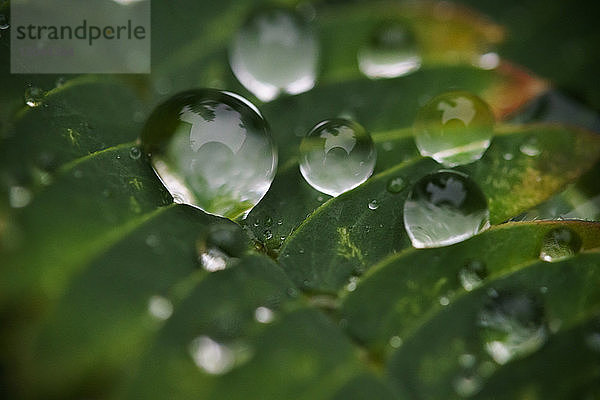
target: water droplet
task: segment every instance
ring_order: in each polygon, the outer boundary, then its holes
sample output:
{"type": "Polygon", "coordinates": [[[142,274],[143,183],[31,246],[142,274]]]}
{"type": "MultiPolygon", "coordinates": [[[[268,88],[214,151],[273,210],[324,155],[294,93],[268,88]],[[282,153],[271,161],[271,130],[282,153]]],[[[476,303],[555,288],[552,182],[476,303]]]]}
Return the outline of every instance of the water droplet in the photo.
{"type": "Polygon", "coordinates": [[[189,351],[192,358],[196,365],[208,374],[217,375],[223,374],[231,370],[235,364],[235,353],[231,348],[215,341],[207,336],[199,336],[192,341],[189,347],[189,351]]]}
{"type": "Polygon", "coordinates": [[[265,220],[265,225],[267,226],[271,226],[273,221],[272,222],[272,218],[270,217],[266,217],[265,220]]]}
{"type": "Polygon", "coordinates": [[[545,343],[547,336],[543,305],[538,298],[528,294],[516,294],[505,292],[500,292],[497,297],[490,300],[479,314],[479,325],[482,329],[481,333],[485,344],[485,348],[489,355],[499,364],[504,364],[514,358],[530,354],[538,349],[545,343]]]}
{"type": "Polygon", "coordinates": [[[5,14],[0,14],[0,30],[4,30],[9,28],[10,27],[8,18],[7,17],[5,14]]]}
{"type": "Polygon", "coordinates": [[[379,206],[378,202],[375,199],[368,203],[368,208],[371,210],[376,210],[379,206]]]}
{"type": "Polygon", "coordinates": [[[448,297],[444,296],[443,296],[439,298],[439,301],[440,305],[445,306],[449,305],[450,301],[448,297]]]}
{"type": "Polygon", "coordinates": [[[283,220],[281,219],[280,218],[277,222],[278,225],[282,225],[283,224],[283,220]]]}
{"type": "Polygon", "coordinates": [[[271,230],[265,230],[264,232],[264,236],[266,240],[268,240],[272,239],[273,235],[271,230]]]}
{"type": "Polygon", "coordinates": [[[132,147],[130,150],[129,154],[131,159],[136,160],[138,160],[141,156],[141,150],[137,147],[132,147]]]}
{"type": "Polygon", "coordinates": [[[160,240],[158,236],[154,234],[150,234],[146,237],[145,241],[146,245],[153,248],[157,247],[160,243],[160,240]]]}
{"type": "Polygon", "coordinates": [[[549,231],[544,237],[539,256],[541,260],[549,262],[557,262],[572,257],[580,251],[582,244],[581,239],[577,233],[568,228],[556,228],[549,231]]]}
{"type": "Polygon", "coordinates": [[[16,208],[22,208],[27,206],[31,202],[32,198],[32,194],[30,190],[25,187],[21,186],[11,186],[9,193],[9,203],[11,207],[16,208]]]}
{"type": "Polygon", "coordinates": [[[333,119],[321,122],[312,129],[301,142],[300,149],[300,171],[307,182],[313,187],[323,193],[335,196],[352,189],[364,182],[371,176],[376,162],[376,151],[372,139],[365,129],[357,123],[349,120],[339,119],[333,119]]]}
{"type": "Polygon", "coordinates": [[[202,89],[180,93],[155,109],[146,124],[142,136],[145,151],[151,153],[151,162],[156,172],[173,197],[200,208],[206,212],[222,216],[234,217],[247,212],[264,196],[274,178],[277,162],[277,153],[266,122],[255,107],[246,100],[235,94],[209,89],[202,89]]]}
{"type": "Polygon", "coordinates": [[[419,69],[421,65],[421,59],[416,40],[413,33],[402,24],[396,22],[392,22],[379,27],[372,32],[368,43],[361,48],[358,53],[359,68],[363,74],[371,78],[391,78],[406,75],[419,69]]]}
{"type": "Polygon", "coordinates": [[[475,375],[471,376],[461,376],[454,379],[453,383],[453,387],[455,391],[459,396],[464,397],[470,397],[474,395],[480,391],[483,385],[482,380],[478,376],[475,375]]]}
{"type": "Polygon", "coordinates": [[[398,348],[402,346],[403,342],[403,340],[398,336],[392,336],[389,341],[390,346],[393,348],[398,348]]]}
{"type": "Polygon", "coordinates": [[[495,119],[490,107],[480,98],[468,92],[458,91],[453,91],[436,96],[423,106],[417,114],[414,125],[415,140],[421,155],[432,158],[438,162],[448,166],[454,166],[470,163],[481,158],[491,143],[495,119]]]}
{"type": "Polygon", "coordinates": [[[464,268],[461,269],[458,274],[459,279],[462,286],[466,291],[470,291],[481,285],[481,284],[488,275],[486,266],[483,262],[476,260],[472,260],[467,263],[464,268]]]}
{"type": "Polygon", "coordinates": [[[391,193],[398,193],[402,191],[407,185],[406,180],[401,177],[397,177],[390,179],[387,185],[387,190],[391,193]]]}
{"type": "Polygon", "coordinates": [[[196,247],[200,264],[206,271],[213,272],[225,269],[235,258],[241,257],[247,248],[247,238],[241,229],[236,225],[225,223],[219,223],[209,226],[207,230],[201,234],[196,243],[196,247]]]}
{"type": "Polygon", "coordinates": [[[157,319],[161,320],[165,320],[169,318],[172,314],[173,310],[173,306],[170,300],[162,296],[154,295],[149,299],[148,304],[148,311],[150,315],[157,319]]]}
{"type": "Polygon", "coordinates": [[[533,136],[532,136],[522,143],[519,148],[521,153],[531,157],[535,157],[539,155],[540,154],[539,143],[537,137],[533,136]]]}
{"type": "Polygon", "coordinates": [[[356,289],[358,281],[358,277],[354,276],[353,276],[349,279],[349,283],[346,286],[346,290],[350,292],[354,291],[356,289]]]}
{"type": "Polygon", "coordinates": [[[476,362],[476,358],[474,355],[465,353],[460,355],[458,360],[461,367],[466,368],[464,369],[469,369],[474,367],[476,362]]]}
{"type": "Polygon", "coordinates": [[[236,34],[232,42],[229,53],[230,65],[236,77],[246,88],[262,101],[271,101],[282,93],[295,94],[301,93],[309,90],[315,85],[319,52],[318,43],[307,21],[299,13],[283,8],[270,8],[257,11],[250,16],[236,34]]]}
{"type": "Polygon", "coordinates": [[[441,171],[425,176],[415,183],[404,205],[404,225],[414,247],[418,248],[437,247],[445,246],[465,240],[488,228],[489,224],[489,213],[486,198],[477,185],[466,175],[452,171],[441,171]]]}
{"type": "Polygon", "coordinates": [[[494,69],[498,67],[500,63],[500,59],[499,55],[495,52],[487,52],[478,57],[476,64],[479,67],[485,70],[490,70],[494,69]]]}
{"type": "Polygon", "coordinates": [[[272,310],[266,307],[261,306],[256,309],[254,315],[257,322],[266,324],[272,322],[274,318],[274,314],[272,310]]]}
{"type": "Polygon", "coordinates": [[[62,77],[58,77],[55,82],[55,88],[59,88],[63,86],[64,86],[67,81],[66,78],[61,76],[62,77]]]}
{"type": "Polygon", "coordinates": [[[33,86],[28,86],[25,91],[24,97],[26,105],[30,107],[37,107],[41,105],[43,101],[44,96],[44,92],[40,88],[33,86]]]}
{"type": "Polygon", "coordinates": [[[503,155],[503,159],[507,161],[509,161],[513,159],[514,157],[515,156],[511,153],[506,153],[503,155]]]}
{"type": "Polygon", "coordinates": [[[216,248],[210,248],[200,253],[199,258],[200,263],[203,269],[209,272],[213,272],[225,269],[227,265],[228,256],[220,250],[216,248]]]}

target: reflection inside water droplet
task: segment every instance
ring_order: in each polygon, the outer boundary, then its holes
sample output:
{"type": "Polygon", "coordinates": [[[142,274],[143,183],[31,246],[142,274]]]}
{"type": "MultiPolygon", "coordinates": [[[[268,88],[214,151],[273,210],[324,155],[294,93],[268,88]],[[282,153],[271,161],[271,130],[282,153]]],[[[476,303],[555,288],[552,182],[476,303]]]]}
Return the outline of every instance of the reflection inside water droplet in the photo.
{"type": "Polygon", "coordinates": [[[404,225],[414,247],[420,248],[445,246],[465,240],[484,230],[489,227],[489,213],[486,198],[477,185],[468,176],[452,171],[442,171],[425,176],[415,183],[404,205],[404,225]]]}
{"type": "Polygon", "coordinates": [[[282,93],[295,94],[301,93],[311,89],[315,85],[319,50],[317,41],[307,21],[300,15],[292,10],[281,8],[270,8],[259,10],[252,14],[238,31],[231,44],[229,53],[230,65],[235,75],[242,84],[262,101],[271,101],[282,93]]]}
{"type": "Polygon", "coordinates": [[[481,285],[483,281],[487,276],[487,270],[485,265],[483,262],[476,260],[472,260],[467,262],[464,268],[461,269],[458,274],[459,279],[462,286],[466,291],[470,291],[481,285]]]}
{"type": "Polygon", "coordinates": [[[479,324],[486,351],[498,364],[504,364],[514,358],[527,355],[537,350],[545,343],[547,336],[547,328],[545,320],[543,303],[536,297],[530,294],[499,292],[497,297],[491,299],[482,310],[479,315],[479,324]]]}
{"type": "Polygon", "coordinates": [[[431,157],[438,162],[448,166],[467,164],[480,159],[490,145],[495,121],[492,111],[484,101],[472,93],[461,91],[454,91],[441,94],[433,98],[420,109],[415,119],[414,128],[415,141],[421,154],[426,157],[431,157]]]}
{"type": "Polygon", "coordinates": [[[406,27],[402,24],[398,22],[394,22],[381,25],[372,33],[368,43],[361,48],[358,53],[358,57],[359,67],[362,73],[371,78],[391,78],[406,75],[419,69],[421,65],[421,59],[414,34],[406,27]]]}
{"type": "Polygon", "coordinates": [[[343,119],[334,119],[321,122],[310,131],[302,141],[300,147],[300,170],[305,180],[316,189],[332,196],[336,196],[359,185],[368,179],[373,172],[376,160],[376,151],[371,137],[364,128],[355,122],[343,119]]]}
{"type": "Polygon", "coordinates": [[[197,206],[207,212],[222,216],[234,217],[248,212],[265,194],[274,178],[277,162],[277,153],[266,122],[252,104],[235,94],[209,89],[184,92],[173,97],[155,109],[146,124],[141,138],[145,151],[151,153],[151,162],[156,172],[173,197],[180,202],[197,206]]]}
{"type": "Polygon", "coordinates": [[[542,245],[539,256],[543,261],[552,262],[562,261],[563,260],[572,257],[580,251],[582,244],[580,236],[572,230],[568,228],[561,227],[553,229],[544,236],[542,245]]]}

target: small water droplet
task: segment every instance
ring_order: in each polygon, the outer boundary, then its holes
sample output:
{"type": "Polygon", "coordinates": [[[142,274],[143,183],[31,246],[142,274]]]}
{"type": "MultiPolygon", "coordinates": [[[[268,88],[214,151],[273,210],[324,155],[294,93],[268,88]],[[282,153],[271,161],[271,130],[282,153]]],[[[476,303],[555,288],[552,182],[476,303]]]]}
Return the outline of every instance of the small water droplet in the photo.
{"type": "Polygon", "coordinates": [[[511,153],[506,153],[503,155],[503,159],[507,161],[509,161],[513,159],[514,157],[515,156],[511,153]]]}
{"type": "Polygon", "coordinates": [[[264,232],[264,236],[266,240],[268,240],[272,239],[273,235],[271,230],[265,230],[264,232]]]}
{"type": "Polygon", "coordinates": [[[479,67],[485,70],[490,70],[494,69],[498,67],[500,63],[500,59],[499,55],[495,52],[488,52],[478,57],[476,64],[479,67]]]}
{"type": "Polygon", "coordinates": [[[486,199],[480,188],[466,175],[452,171],[441,171],[425,176],[415,183],[404,205],[404,222],[406,230],[414,247],[418,248],[437,247],[445,246],[465,240],[488,228],[489,224],[489,212],[486,199]]]}
{"type": "Polygon", "coordinates": [[[541,151],[540,150],[538,141],[537,137],[533,136],[532,136],[522,143],[519,148],[521,153],[531,157],[535,157],[539,155],[541,151]]]}
{"type": "Polygon", "coordinates": [[[270,226],[272,225],[272,221],[273,222],[271,217],[266,217],[265,220],[265,226],[271,227],[270,226]]]}
{"type": "Polygon", "coordinates": [[[157,247],[160,243],[160,240],[158,236],[154,234],[150,234],[146,237],[145,241],[146,245],[153,248],[157,247]]]}
{"type": "Polygon", "coordinates": [[[30,107],[37,107],[41,105],[43,101],[44,96],[44,92],[40,88],[33,86],[28,86],[25,91],[24,97],[26,105],[30,107]]]}
{"type": "Polygon", "coordinates": [[[231,68],[238,80],[251,92],[262,101],[271,101],[282,93],[297,94],[310,90],[315,85],[319,52],[318,43],[309,23],[298,13],[288,9],[272,7],[260,10],[253,13],[236,33],[229,49],[229,57],[231,68]]]}
{"type": "Polygon", "coordinates": [[[497,297],[491,299],[479,313],[479,324],[486,351],[499,364],[504,364],[512,359],[530,354],[539,349],[545,342],[548,334],[545,320],[543,303],[538,298],[528,294],[517,294],[506,292],[500,292],[497,297]]]}
{"type": "Polygon", "coordinates": [[[458,360],[461,367],[467,369],[469,369],[474,367],[476,362],[476,357],[472,354],[465,353],[460,355],[458,360]]]}
{"type": "Polygon", "coordinates": [[[11,207],[16,208],[21,208],[26,207],[30,203],[32,199],[32,195],[31,191],[27,188],[22,186],[11,186],[9,193],[9,203],[11,207]]]}
{"type": "Polygon", "coordinates": [[[339,119],[333,119],[324,121],[316,125],[306,136],[302,141],[300,147],[300,170],[305,180],[313,187],[323,193],[335,196],[352,189],[364,182],[371,176],[376,162],[376,151],[371,137],[365,129],[357,123],[349,120],[339,119]]]}
{"type": "Polygon", "coordinates": [[[0,14],[0,30],[4,30],[9,28],[10,27],[8,17],[4,14],[0,14]]]}
{"type": "Polygon", "coordinates": [[[235,366],[235,354],[233,350],[227,346],[217,342],[207,336],[199,336],[192,341],[189,347],[189,351],[192,358],[196,365],[208,374],[219,375],[229,372],[235,366]]]}
{"type": "Polygon", "coordinates": [[[421,65],[421,59],[415,37],[411,30],[399,22],[394,22],[381,25],[372,32],[367,43],[358,51],[358,58],[359,68],[363,74],[371,78],[392,78],[406,75],[419,69],[421,65]]]}
{"type": "Polygon", "coordinates": [[[453,380],[453,387],[456,393],[457,394],[462,397],[470,397],[476,394],[482,389],[483,383],[481,379],[475,375],[470,376],[460,376],[453,380]]]}
{"type": "Polygon", "coordinates": [[[462,286],[466,291],[470,291],[481,285],[484,280],[487,276],[487,270],[486,266],[483,262],[476,260],[471,260],[459,271],[458,275],[460,282],[462,286]]]}
{"type": "Polygon", "coordinates": [[[62,77],[58,77],[55,82],[55,88],[59,88],[63,86],[64,86],[67,81],[66,78],[61,76],[62,77]]]}
{"type": "Polygon", "coordinates": [[[132,147],[130,150],[129,154],[130,158],[134,160],[138,160],[141,156],[141,150],[137,147],[132,147]]]}
{"type": "Polygon", "coordinates": [[[444,296],[443,296],[439,298],[439,301],[440,305],[445,306],[449,305],[450,301],[448,297],[444,296]]]}
{"type": "Polygon", "coordinates": [[[436,96],[424,105],[417,114],[414,125],[414,133],[417,146],[422,156],[431,157],[436,161],[447,166],[453,166],[471,163],[481,158],[490,145],[493,133],[495,118],[490,108],[483,100],[471,93],[460,91],[453,91],[436,96]]]}
{"type": "Polygon", "coordinates": [[[199,260],[202,268],[209,272],[213,272],[225,269],[227,265],[228,256],[220,250],[216,248],[209,248],[202,252],[199,256],[199,260]]]}
{"type": "Polygon", "coordinates": [[[261,307],[256,308],[254,315],[256,320],[260,323],[266,324],[272,322],[274,318],[274,312],[270,309],[266,307],[261,306],[261,307]]]}
{"type": "Polygon", "coordinates": [[[389,341],[390,346],[393,348],[398,348],[402,346],[403,342],[403,341],[400,336],[392,336],[389,341]]]}
{"type": "Polygon", "coordinates": [[[540,259],[547,262],[555,262],[564,260],[577,254],[581,249],[582,243],[581,239],[577,233],[568,228],[556,228],[551,230],[544,236],[540,253],[540,259]]]}
{"type": "Polygon", "coordinates": [[[225,269],[234,259],[241,257],[247,248],[246,237],[242,230],[236,225],[225,223],[219,223],[211,225],[205,232],[203,232],[199,237],[196,243],[196,247],[200,264],[206,271],[213,272],[225,269]]]}
{"type": "Polygon", "coordinates": [[[235,217],[248,212],[265,194],[274,178],[277,162],[277,153],[266,122],[255,107],[246,100],[235,94],[209,89],[200,89],[178,94],[156,108],[146,123],[142,136],[145,151],[151,153],[151,161],[155,171],[174,198],[178,198],[184,203],[194,205],[209,213],[224,216],[235,217]]]}
{"type": "Polygon", "coordinates": [[[368,203],[368,208],[371,210],[376,210],[379,206],[378,202],[375,199],[368,203]]]}
{"type": "Polygon", "coordinates": [[[540,290],[540,293],[544,294],[548,292],[548,287],[544,286],[541,286],[539,290],[540,290]]]}
{"type": "Polygon", "coordinates": [[[277,222],[277,225],[282,225],[283,224],[283,220],[281,219],[280,218],[277,222]]]}
{"type": "Polygon", "coordinates": [[[407,185],[407,184],[404,178],[400,177],[394,177],[388,181],[387,188],[388,192],[393,193],[400,193],[407,185]]]}
{"type": "Polygon", "coordinates": [[[148,304],[148,311],[150,315],[157,319],[161,320],[165,320],[169,318],[172,314],[173,310],[173,306],[170,300],[162,296],[154,295],[149,299],[148,304]]]}
{"type": "Polygon", "coordinates": [[[350,292],[354,291],[356,289],[358,281],[358,278],[354,276],[353,276],[349,279],[349,283],[346,286],[346,290],[350,292]]]}

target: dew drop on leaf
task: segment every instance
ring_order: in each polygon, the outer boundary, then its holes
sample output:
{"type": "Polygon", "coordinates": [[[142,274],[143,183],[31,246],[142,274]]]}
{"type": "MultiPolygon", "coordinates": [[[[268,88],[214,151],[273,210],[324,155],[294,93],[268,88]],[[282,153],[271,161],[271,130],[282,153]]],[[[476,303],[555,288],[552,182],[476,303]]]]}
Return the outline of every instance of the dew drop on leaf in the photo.
{"type": "Polygon", "coordinates": [[[472,93],[461,91],[453,91],[441,94],[433,98],[422,107],[417,114],[413,128],[416,144],[422,156],[431,157],[436,161],[450,167],[470,163],[480,159],[490,145],[495,121],[494,116],[489,106],[481,99],[472,93]]]}
{"type": "Polygon", "coordinates": [[[481,285],[481,284],[487,276],[487,271],[486,266],[483,262],[476,260],[472,260],[467,262],[464,268],[459,271],[458,276],[460,282],[462,286],[466,291],[470,291],[476,288],[481,285]]]}
{"type": "Polygon", "coordinates": [[[521,357],[532,353],[539,349],[546,341],[548,333],[544,312],[543,303],[536,297],[529,294],[505,292],[499,292],[497,297],[489,299],[488,303],[483,307],[479,314],[479,325],[486,352],[499,364],[504,364],[517,357],[521,357]]]}
{"type": "Polygon", "coordinates": [[[387,188],[388,192],[393,193],[397,193],[401,192],[405,188],[407,184],[405,180],[401,177],[395,177],[391,179],[390,179],[387,185],[387,188]]]}
{"type": "Polygon", "coordinates": [[[421,59],[416,40],[413,33],[409,29],[399,22],[391,22],[379,27],[372,32],[367,43],[358,51],[358,61],[360,71],[368,77],[373,78],[391,78],[406,75],[419,69],[421,65],[421,59]]]}
{"type": "Polygon", "coordinates": [[[148,302],[148,313],[153,317],[159,320],[165,320],[169,318],[172,314],[173,310],[173,305],[170,300],[162,296],[156,295],[151,296],[148,302]]]}
{"type": "Polygon", "coordinates": [[[22,208],[27,206],[31,201],[33,196],[31,192],[28,188],[21,186],[11,186],[9,193],[9,203],[12,208],[22,208]]]}
{"type": "Polygon", "coordinates": [[[141,150],[137,147],[132,147],[130,150],[129,154],[130,158],[134,160],[138,160],[141,156],[141,150]]]}
{"type": "Polygon", "coordinates": [[[209,374],[214,375],[221,375],[231,370],[235,364],[235,354],[233,350],[227,346],[218,342],[207,336],[199,336],[192,341],[189,347],[190,354],[194,362],[200,369],[209,374]]]}
{"type": "Polygon", "coordinates": [[[255,320],[260,323],[266,324],[272,322],[274,318],[274,312],[270,309],[266,307],[262,306],[257,308],[256,309],[254,313],[255,320]]]}
{"type": "Polygon", "coordinates": [[[310,90],[315,85],[319,53],[318,43],[309,23],[297,12],[284,8],[274,7],[255,11],[245,22],[235,35],[229,49],[229,58],[232,71],[240,82],[261,101],[270,101],[278,97],[281,93],[296,94],[310,90]]]}
{"type": "Polygon", "coordinates": [[[277,153],[267,124],[257,109],[249,102],[236,94],[210,89],[201,89],[180,93],[157,107],[147,121],[141,136],[145,152],[150,153],[153,168],[173,197],[184,203],[196,206],[209,213],[229,217],[245,214],[265,195],[273,180],[276,171],[277,153]]]}
{"type": "Polygon", "coordinates": [[[554,228],[544,236],[539,256],[541,260],[548,262],[557,262],[572,257],[580,251],[582,244],[581,239],[577,233],[568,228],[554,228]]]}
{"type": "Polygon", "coordinates": [[[198,255],[198,260],[202,268],[209,272],[213,272],[225,269],[233,260],[241,257],[246,250],[247,239],[242,231],[235,225],[223,223],[220,223],[209,226],[207,230],[201,234],[196,243],[196,248],[198,255]]]}
{"type": "Polygon", "coordinates": [[[453,171],[444,170],[426,176],[417,181],[412,188],[404,205],[404,225],[414,247],[419,248],[440,247],[463,241],[473,236],[489,227],[489,212],[486,199],[480,188],[466,175],[453,171]]]}
{"type": "Polygon", "coordinates": [[[533,157],[535,157],[539,155],[541,151],[540,151],[538,139],[536,137],[532,136],[526,140],[521,144],[519,148],[521,153],[528,156],[533,157]]]}
{"type": "Polygon", "coordinates": [[[370,135],[362,126],[353,121],[342,119],[330,119],[317,124],[303,139],[300,146],[300,170],[305,180],[313,187],[323,193],[333,196],[337,196],[356,187],[368,179],[373,172],[376,160],[376,150],[370,135]]]}
{"type": "Polygon", "coordinates": [[[37,87],[33,86],[28,86],[25,91],[24,98],[26,105],[33,108],[41,105],[43,101],[44,94],[43,90],[37,87]]]}
{"type": "Polygon", "coordinates": [[[371,210],[376,210],[379,206],[377,200],[373,200],[368,203],[368,208],[371,210]]]}

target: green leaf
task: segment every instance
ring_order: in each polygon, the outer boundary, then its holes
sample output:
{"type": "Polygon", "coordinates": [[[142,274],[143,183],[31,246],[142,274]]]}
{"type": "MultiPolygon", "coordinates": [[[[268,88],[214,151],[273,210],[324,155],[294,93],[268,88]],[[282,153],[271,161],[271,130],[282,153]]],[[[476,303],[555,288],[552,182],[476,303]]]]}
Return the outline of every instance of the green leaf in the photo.
{"type": "Polygon", "coordinates": [[[390,337],[397,336],[405,340],[417,334],[419,328],[445,309],[439,300],[445,298],[452,302],[470,294],[461,284],[459,274],[467,268],[470,262],[479,262],[485,266],[487,277],[484,281],[486,287],[494,287],[495,282],[539,260],[541,244],[545,233],[557,227],[568,227],[579,234],[583,241],[583,249],[600,248],[600,225],[595,223],[573,222],[534,222],[505,224],[495,227],[468,240],[448,247],[424,250],[408,249],[387,258],[372,268],[356,286],[355,290],[342,292],[341,318],[347,321],[347,333],[384,358],[394,350],[389,344],[390,337]]]}
{"type": "MultiPolygon", "coordinates": [[[[417,158],[388,169],[375,176],[359,187],[327,202],[316,210],[287,240],[282,248],[279,261],[297,285],[309,290],[331,292],[339,290],[353,274],[360,274],[390,254],[410,246],[410,242],[403,229],[403,205],[412,182],[427,174],[440,169],[439,165],[429,159],[417,158]],[[399,177],[407,182],[406,188],[398,194],[387,191],[389,181],[399,177]],[[368,203],[375,199],[380,206],[375,210],[369,209],[368,203]]],[[[597,136],[575,129],[541,125],[500,130],[482,160],[458,169],[467,173],[482,189],[488,200],[491,223],[497,224],[543,201],[588,169],[600,155],[600,140],[597,136]],[[541,154],[533,157],[519,151],[522,144],[536,141],[541,154]],[[505,156],[508,152],[513,156],[509,161],[505,156]]]]}
{"type": "MultiPolygon", "coordinates": [[[[599,260],[597,251],[581,254],[568,260],[550,264],[540,261],[533,261],[514,266],[513,270],[488,281],[465,296],[457,295],[446,307],[430,316],[420,328],[410,333],[402,346],[392,357],[389,363],[389,372],[396,384],[423,398],[463,398],[455,391],[456,379],[470,374],[469,368],[461,367],[461,354],[473,355],[476,360],[475,370],[481,369],[483,373],[482,383],[498,374],[510,374],[513,364],[497,365],[485,350],[485,339],[477,322],[481,311],[490,302],[489,289],[497,292],[525,294],[539,299],[544,314],[543,322],[550,335],[547,343],[543,343],[539,354],[523,355],[522,362],[535,362],[535,357],[544,357],[544,346],[548,346],[548,352],[560,350],[555,348],[555,341],[561,341],[560,336],[591,318],[600,306],[600,297],[597,290],[600,279],[598,264],[599,260]]],[[[577,391],[584,385],[596,384],[598,377],[598,357],[586,357],[576,369],[567,370],[564,366],[577,362],[582,350],[561,352],[561,382],[570,382],[568,391],[577,391]]],[[[518,397],[539,398],[542,390],[547,393],[552,384],[548,384],[551,374],[542,378],[530,379],[527,385],[517,386],[502,390],[510,398],[518,397]]],[[[566,389],[559,386],[559,390],[544,398],[563,398],[559,392],[566,389]]],[[[571,335],[571,341],[579,338],[575,335],[571,335]]],[[[575,344],[574,348],[580,348],[581,344],[575,344]]],[[[553,371],[554,367],[549,367],[548,371],[553,371]]],[[[487,398],[497,398],[489,394],[487,398]]]]}

